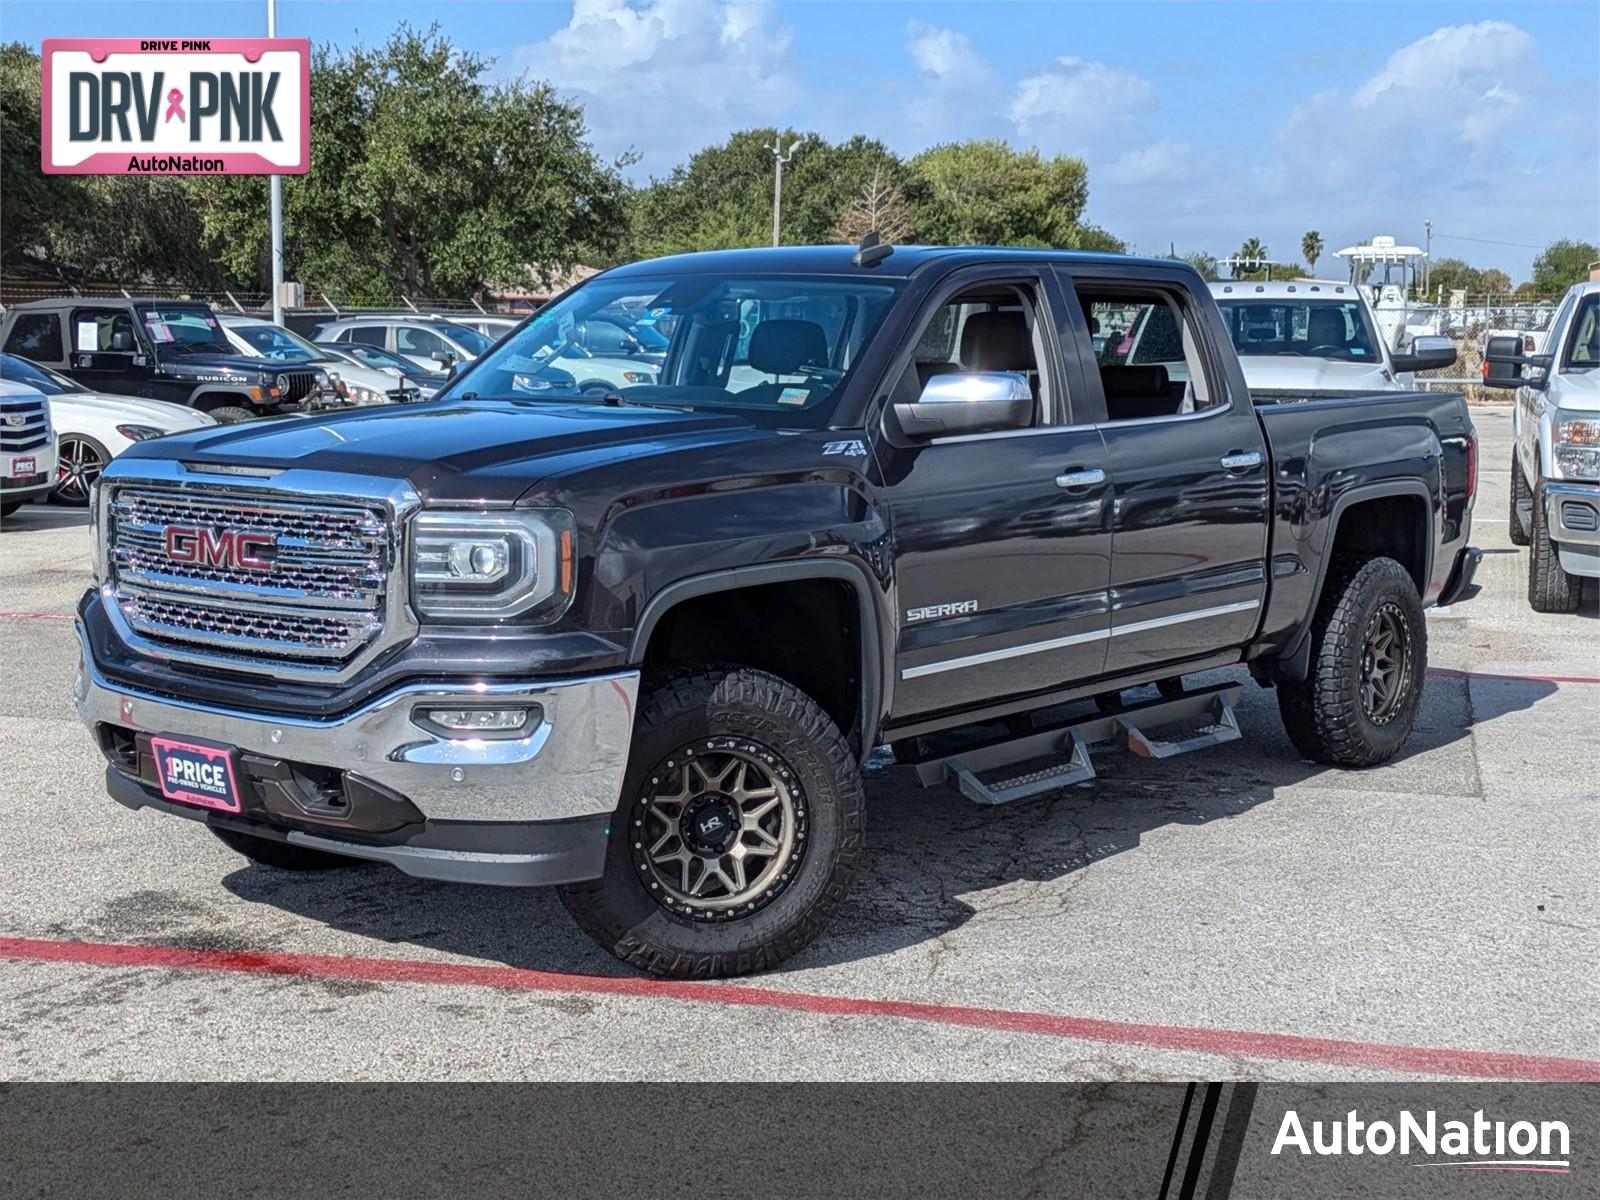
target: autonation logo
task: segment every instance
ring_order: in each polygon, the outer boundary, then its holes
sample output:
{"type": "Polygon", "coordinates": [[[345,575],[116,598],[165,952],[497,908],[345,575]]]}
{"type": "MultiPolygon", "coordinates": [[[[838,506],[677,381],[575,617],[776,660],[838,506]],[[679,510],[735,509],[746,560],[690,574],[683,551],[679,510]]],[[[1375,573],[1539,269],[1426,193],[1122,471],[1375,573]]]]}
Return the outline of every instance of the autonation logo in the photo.
{"type": "Polygon", "coordinates": [[[1470,1120],[1439,1120],[1437,1113],[1430,1109],[1419,1117],[1408,1109],[1400,1110],[1395,1120],[1363,1120],[1353,1108],[1340,1121],[1311,1120],[1309,1131],[1295,1109],[1285,1112],[1270,1154],[1276,1155],[1295,1150],[1304,1156],[1335,1157],[1369,1155],[1426,1156],[1445,1161],[1417,1162],[1414,1166],[1458,1168],[1465,1170],[1568,1174],[1570,1169],[1570,1128],[1562,1121],[1506,1121],[1488,1118],[1481,1109],[1474,1112],[1470,1120]]]}

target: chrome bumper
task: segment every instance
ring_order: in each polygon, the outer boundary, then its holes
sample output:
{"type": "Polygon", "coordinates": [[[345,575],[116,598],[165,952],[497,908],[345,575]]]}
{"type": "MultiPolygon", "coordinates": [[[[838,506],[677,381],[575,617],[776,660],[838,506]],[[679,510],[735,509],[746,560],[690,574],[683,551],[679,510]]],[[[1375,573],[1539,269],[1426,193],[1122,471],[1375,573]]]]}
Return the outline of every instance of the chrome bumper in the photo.
{"type": "Polygon", "coordinates": [[[95,667],[82,625],[78,626],[80,662],[73,693],[79,714],[92,732],[100,725],[214,741],[273,758],[344,770],[403,795],[429,820],[510,823],[564,820],[613,812],[618,802],[629,753],[639,675],[637,670],[580,679],[510,684],[410,685],[393,690],[346,716],[328,720],[308,720],[204,705],[143,693],[107,680],[95,667]],[[415,709],[480,705],[490,700],[510,706],[539,706],[540,720],[528,736],[516,739],[450,738],[416,723],[415,709]]]}

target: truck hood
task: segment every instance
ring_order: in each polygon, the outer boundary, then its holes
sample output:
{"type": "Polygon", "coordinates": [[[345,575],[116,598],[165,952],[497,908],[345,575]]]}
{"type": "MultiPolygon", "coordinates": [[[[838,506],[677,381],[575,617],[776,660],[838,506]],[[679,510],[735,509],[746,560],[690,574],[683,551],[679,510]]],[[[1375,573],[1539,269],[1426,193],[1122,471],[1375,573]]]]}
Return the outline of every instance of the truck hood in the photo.
{"type": "Polygon", "coordinates": [[[1571,411],[1600,412],[1600,368],[1587,371],[1567,371],[1560,374],[1554,384],[1552,395],[1561,409],[1571,411]]]}
{"type": "Polygon", "coordinates": [[[1329,359],[1288,356],[1247,356],[1240,359],[1247,384],[1252,390],[1294,392],[1355,393],[1403,389],[1387,373],[1382,363],[1349,362],[1329,359]]]}
{"type": "Polygon", "coordinates": [[[120,459],[132,473],[142,457],[282,470],[305,469],[407,480],[431,502],[513,502],[545,476],[618,461],[779,437],[736,415],[573,403],[444,400],[403,406],[355,409],[328,415],[261,420],[186,433],[134,448],[120,459]]]}

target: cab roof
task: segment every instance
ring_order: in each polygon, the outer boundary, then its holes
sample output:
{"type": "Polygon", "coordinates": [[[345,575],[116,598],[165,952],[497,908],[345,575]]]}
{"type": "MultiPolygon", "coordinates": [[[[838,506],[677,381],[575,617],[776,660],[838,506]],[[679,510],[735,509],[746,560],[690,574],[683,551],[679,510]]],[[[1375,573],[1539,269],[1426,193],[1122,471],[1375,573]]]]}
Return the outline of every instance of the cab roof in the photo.
{"type": "Polygon", "coordinates": [[[906,278],[932,263],[984,263],[999,260],[1035,261],[1044,260],[1078,263],[1183,266],[1175,260],[1156,260],[1102,252],[1069,251],[1019,247],[894,245],[892,253],[870,265],[860,267],[852,261],[860,248],[854,245],[821,245],[817,246],[773,247],[696,252],[640,261],[615,267],[603,273],[606,278],[700,273],[853,275],[906,278]]]}

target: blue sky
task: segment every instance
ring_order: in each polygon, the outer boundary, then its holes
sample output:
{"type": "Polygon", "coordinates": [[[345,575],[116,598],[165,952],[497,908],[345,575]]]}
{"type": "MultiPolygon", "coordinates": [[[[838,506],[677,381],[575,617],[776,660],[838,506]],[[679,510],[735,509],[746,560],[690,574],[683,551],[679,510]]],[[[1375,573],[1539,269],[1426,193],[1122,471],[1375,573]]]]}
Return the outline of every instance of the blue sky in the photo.
{"type": "MultiPolygon", "coordinates": [[[[907,155],[936,142],[986,135],[1086,158],[1090,167],[1089,218],[1148,252],[1203,249],[1222,256],[1255,235],[1279,258],[1297,257],[1301,232],[1320,229],[1329,251],[1379,232],[1420,243],[1425,219],[1433,219],[1435,256],[1457,255],[1525,277],[1536,247],[1562,235],[1600,241],[1599,6],[1591,2],[1483,5],[1459,3],[914,3],[771,0],[462,0],[399,4],[280,0],[279,32],[343,44],[381,41],[399,20],[438,24],[458,44],[496,58],[499,73],[530,71],[585,103],[596,147],[603,153],[641,152],[635,175],[663,174],[688,153],[736,128],[779,123],[837,138],[865,132],[907,155]]],[[[0,2],[0,37],[34,43],[47,36],[249,36],[265,32],[264,2],[0,2]]]]}

